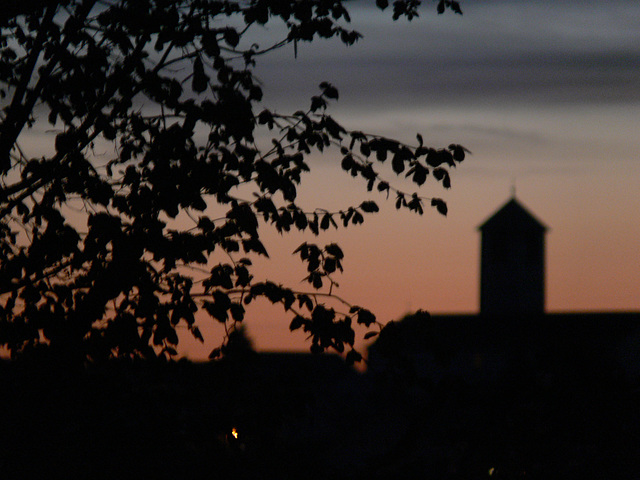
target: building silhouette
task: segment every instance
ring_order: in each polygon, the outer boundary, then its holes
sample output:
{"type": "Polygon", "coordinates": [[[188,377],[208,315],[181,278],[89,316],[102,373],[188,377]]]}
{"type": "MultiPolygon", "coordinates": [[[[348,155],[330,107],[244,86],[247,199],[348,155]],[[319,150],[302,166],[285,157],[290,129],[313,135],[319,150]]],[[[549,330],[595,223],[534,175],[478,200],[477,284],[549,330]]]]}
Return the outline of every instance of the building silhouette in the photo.
{"type": "Polygon", "coordinates": [[[478,227],[481,233],[480,313],[485,316],[506,315],[533,316],[543,314],[545,307],[545,235],[547,228],[520,204],[513,196],[509,201],[481,225],[478,227]]]}
{"type": "Polygon", "coordinates": [[[640,380],[640,312],[547,312],[545,308],[545,236],[548,228],[530,212],[514,196],[478,227],[481,234],[480,310],[478,314],[451,314],[431,315],[421,312],[410,315],[399,321],[371,346],[369,352],[369,368],[375,370],[409,369],[419,376],[436,380],[455,375],[467,381],[491,381],[522,371],[568,378],[578,376],[621,376],[640,380]]]}
{"type": "Polygon", "coordinates": [[[481,237],[480,312],[473,314],[430,315],[420,311],[385,326],[369,349],[369,374],[383,385],[405,385],[412,396],[421,389],[427,393],[424,403],[424,416],[409,418],[407,423],[420,425],[423,432],[445,432],[436,441],[422,443],[421,455],[427,471],[433,471],[432,445],[439,445],[451,458],[460,458],[452,468],[438,478],[481,478],[487,475],[502,478],[637,478],[640,471],[637,443],[640,436],[640,312],[546,312],[545,307],[545,267],[544,244],[547,227],[538,220],[515,198],[511,198],[479,227],[481,237]],[[458,447],[465,451],[456,457],[458,447]],[[421,425],[415,418],[426,418],[421,425]]]}

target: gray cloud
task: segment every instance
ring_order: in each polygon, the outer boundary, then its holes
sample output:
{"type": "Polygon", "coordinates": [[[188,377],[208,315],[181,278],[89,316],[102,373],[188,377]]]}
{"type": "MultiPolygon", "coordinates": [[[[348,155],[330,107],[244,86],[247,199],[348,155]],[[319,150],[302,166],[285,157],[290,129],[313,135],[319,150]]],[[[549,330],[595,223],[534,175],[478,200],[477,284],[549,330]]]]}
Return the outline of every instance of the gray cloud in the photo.
{"type": "Polygon", "coordinates": [[[353,8],[354,27],[365,33],[364,41],[350,48],[341,47],[336,41],[300,46],[298,60],[287,49],[261,63],[259,73],[274,105],[297,105],[315,93],[318,80],[330,80],[339,87],[342,95],[340,102],[345,108],[378,109],[394,105],[485,105],[511,103],[526,105],[640,102],[640,4],[633,2],[559,2],[543,1],[511,2],[493,1],[477,3],[468,1],[463,16],[438,16],[426,10],[422,18],[409,24],[390,21],[385,14],[356,1],[353,8]]]}

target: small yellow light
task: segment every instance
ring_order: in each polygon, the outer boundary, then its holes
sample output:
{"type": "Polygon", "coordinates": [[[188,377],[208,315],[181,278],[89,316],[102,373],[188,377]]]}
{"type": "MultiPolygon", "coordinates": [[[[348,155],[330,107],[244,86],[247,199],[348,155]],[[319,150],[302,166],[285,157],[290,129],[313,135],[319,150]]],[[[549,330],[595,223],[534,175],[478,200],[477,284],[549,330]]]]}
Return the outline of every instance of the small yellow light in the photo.
{"type": "Polygon", "coordinates": [[[238,433],[236,428],[234,427],[231,432],[232,436],[236,439],[238,438],[238,433]]]}
{"type": "Polygon", "coordinates": [[[495,468],[491,467],[488,472],[489,476],[492,476],[494,474],[495,470],[495,468]]]}

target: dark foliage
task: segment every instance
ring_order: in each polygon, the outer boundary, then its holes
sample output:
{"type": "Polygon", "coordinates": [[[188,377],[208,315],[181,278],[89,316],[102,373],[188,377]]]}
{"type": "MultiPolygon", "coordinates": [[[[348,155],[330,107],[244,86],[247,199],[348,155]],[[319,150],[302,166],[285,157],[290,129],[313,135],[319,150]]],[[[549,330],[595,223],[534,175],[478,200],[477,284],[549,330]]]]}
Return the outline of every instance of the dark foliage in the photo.
{"type": "MultiPolygon", "coordinates": [[[[347,28],[349,17],[346,2],[321,0],[253,0],[245,2],[218,0],[33,1],[4,3],[0,26],[0,317],[0,345],[7,347],[14,357],[45,347],[60,357],[97,362],[114,357],[175,356],[178,326],[185,326],[196,338],[203,339],[194,319],[201,309],[230,330],[245,317],[245,305],[262,296],[292,313],[291,329],[303,328],[311,338],[313,352],[331,348],[357,361],[352,324],[376,325],[375,317],[362,307],[348,305],[349,313],[340,313],[320,299],[335,299],[333,274],[342,269],[342,251],[334,243],[324,247],[306,243],[296,251],[307,264],[310,292],[298,291],[253,277],[251,256],[269,256],[259,232],[266,227],[283,233],[295,230],[318,234],[323,230],[359,224],[379,209],[372,199],[334,213],[318,207],[307,211],[296,203],[298,187],[309,168],[305,160],[313,151],[340,158],[343,171],[364,180],[367,190],[395,195],[397,207],[422,213],[425,203],[446,215],[446,205],[442,200],[396,190],[375,169],[388,158],[395,172],[411,178],[420,187],[431,175],[447,189],[451,185],[448,170],[464,159],[466,149],[456,144],[441,149],[424,146],[418,134],[418,146],[344,128],[327,113],[328,104],[339,97],[336,87],[323,81],[307,108],[288,115],[277,113],[261,104],[263,92],[253,73],[258,58],[285,45],[337,37],[347,46],[359,40],[360,34],[347,28]],[[55,133],[49,148],[39,158],[28,158],[21,147],[32,128],[47,122],[55,133]],[[247,44],[246,33],[274,21],[286,26],[284,39],[272,45],[247,44]],[[111,145],[107,159],[95,154],[94,145],[111,145]]],[[[393,1],[393,19],[417,16],[418,0],[393,1]]],[[[458,2],[442,0],[436,6],[440,14],[447,8],[460,14],[458,2]]],[[[377,2],[383,10],[390,2],[377,2]]]]}

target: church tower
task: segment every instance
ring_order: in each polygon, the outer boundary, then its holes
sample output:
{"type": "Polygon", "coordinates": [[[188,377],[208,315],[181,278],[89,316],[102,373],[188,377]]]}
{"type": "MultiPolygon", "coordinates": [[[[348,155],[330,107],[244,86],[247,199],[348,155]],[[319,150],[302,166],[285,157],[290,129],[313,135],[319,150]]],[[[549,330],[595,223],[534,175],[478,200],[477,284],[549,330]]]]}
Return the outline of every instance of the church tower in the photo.
{"type": "Polygon", "coordinates": [[[489,317],[521,317],[536,316],[544,313],[545,305],[545,235],[547,228],[522,206],[513,196],[509,201],[480,226],[481,240],[480,314],[489,317]]]}

